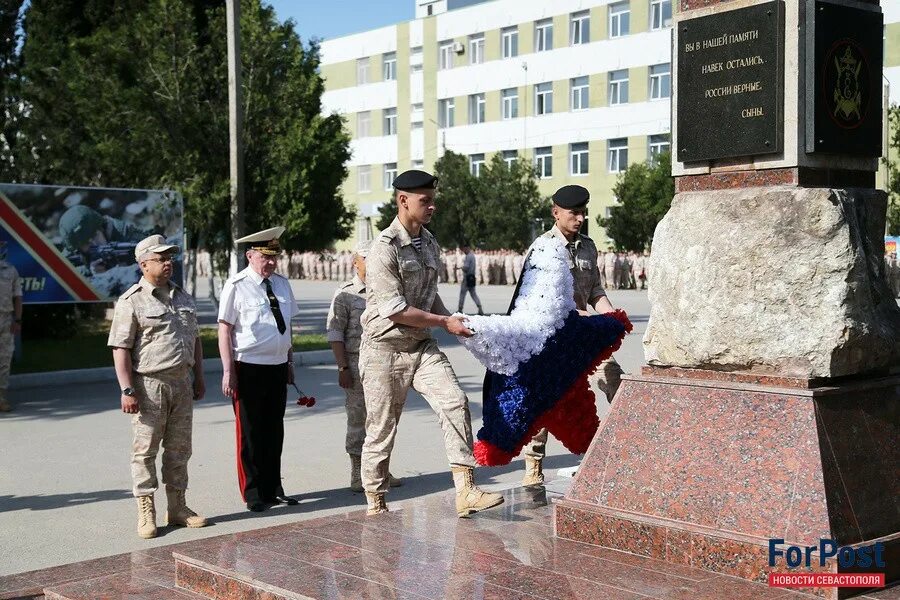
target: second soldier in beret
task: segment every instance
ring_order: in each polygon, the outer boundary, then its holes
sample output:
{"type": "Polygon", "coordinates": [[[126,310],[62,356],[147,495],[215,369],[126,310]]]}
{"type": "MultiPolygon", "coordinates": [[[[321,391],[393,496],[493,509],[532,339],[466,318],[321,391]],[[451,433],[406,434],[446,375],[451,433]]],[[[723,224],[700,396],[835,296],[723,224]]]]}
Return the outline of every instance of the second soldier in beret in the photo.
{"type": "Polygon", "coordinates": [[[430,334],[431,327],[441,327],[453,335],[472,336],[460,318],[451,316],[437,292],[440,246],[426,227],[435,211],[436,177],[423,171],[413,170],[402,173],[393,182],[398,215],[377,238],[367,256],[367,307],[362,316],[363,342],[360,353],[361,372],[367,412],[365,440],[362,453],[362,478],[368,502],[368,514],[386,513],[385,493],[389,486],[389,463],[399,422],[409,388],[419,391],[439,417],[446,451],[456,489],[456,510],[460,517],[503,503],[502,495],[482,491],[475,485],[473,477],[475,462],[468,400],[461,388],[448,360],[430,334]]]}
{"type": "MultiPolygon", "coordinates": [[[[326,322],[326,337],[332,349],[338,368],[338,384],[346,393],[345,406],[347,417],[347,427],[345,447],[351,461],[350,487],[355,493],[364,491],[361,478],[361,454],[365,436],[366,410],[364,394],[359,372],[359,355],[362,333],[361,317],[366,307],[366,257],[372,244],[371,239],[358,243],[351,260],[356,274],[336,290],[332,300],[326,322]]],[[[394,487],[402,486],[402,481],[389,473],[389,486],[394,487]]]]}
{"type": "MultiPolygon", "coordinates": [[[[601,283],[600,273],[597,262],[598,252],[593,239],[580,233],[587,215],[587,204],[591,196],[586,188],[576,185],[569,185],[559,188],[553,195],[552,215],[556,224],[539,237],[556,238],[565,243],[568,251],[568,265],[573,276],[574,298],[578,312],[586,313],[589,307],[598,313],[608,313],[614,310],[601,283]]],[[[541,429],[525,447],[526,472],[523,481],[523,486],[542,485],[544,481],[542,462],[546,453],[547,429],[541,429]]],[[[623,372],[616,360],[612,357],[602,362],[595,376],[597,384],[609,402],[613,400],[623,372]]],[[[526,258],[523,272],[530,267],[526,258]]],[[[514,296],[510,309],[516,300],[514,296]]]]}

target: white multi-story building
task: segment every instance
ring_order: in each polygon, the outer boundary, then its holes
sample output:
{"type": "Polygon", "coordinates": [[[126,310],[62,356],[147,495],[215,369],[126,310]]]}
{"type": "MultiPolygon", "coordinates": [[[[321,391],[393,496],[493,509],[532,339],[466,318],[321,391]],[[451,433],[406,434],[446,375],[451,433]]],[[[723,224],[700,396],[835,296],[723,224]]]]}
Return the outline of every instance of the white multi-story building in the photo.
{"type": "MultiPolygon", "coordinates": [[[[321,71],[326,84],[322,110],[343,114],[352,137],[352,157],[343,190],[345,198],[359,209],[358,237],[370,238],[378,207],[390,198],[390,183],[397,173],[410,168],[430,169],[445,148],[468,156],[474,173],[497,152],[509,160],[517,158],[533,161],[538,170],[540,191],[548,196],[558,187],[575,182],[591,190],[589,232],[602,248],[608,241],[594,219],[616,203],[612,190],[617,175],[632,163],[645,161],[669,148],[671,79],[671,28],[673,0],[416,0],[416,19],[323,42],[321,71]]],[[[894,80],[894,101],[900,100],[900,1],[890,0],[885,4],[886,75],[894,80]]]]}

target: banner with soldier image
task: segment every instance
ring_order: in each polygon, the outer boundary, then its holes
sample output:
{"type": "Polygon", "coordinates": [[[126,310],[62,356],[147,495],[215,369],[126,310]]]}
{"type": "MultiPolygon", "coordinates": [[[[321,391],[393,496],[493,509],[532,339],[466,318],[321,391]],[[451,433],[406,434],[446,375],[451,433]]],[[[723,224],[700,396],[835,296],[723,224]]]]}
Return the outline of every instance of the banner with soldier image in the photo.
{"type": "MultiPolygon", "coordinates": [[[[134,250],[138,241],[152,234],[161,234],[171,243],[183,248],[183,207],[181,195],[170,191],[95,188],[10,184],[0,184],[0,240],[7,240],[8,260],[18,271],[23,283],[23,302],[31,304],[112,301],[140,279],[141,273],[135,261],[134,250]]],[[[173,279],[181,285],[183,271],[182,254],[176,257],[173,279]]]]}

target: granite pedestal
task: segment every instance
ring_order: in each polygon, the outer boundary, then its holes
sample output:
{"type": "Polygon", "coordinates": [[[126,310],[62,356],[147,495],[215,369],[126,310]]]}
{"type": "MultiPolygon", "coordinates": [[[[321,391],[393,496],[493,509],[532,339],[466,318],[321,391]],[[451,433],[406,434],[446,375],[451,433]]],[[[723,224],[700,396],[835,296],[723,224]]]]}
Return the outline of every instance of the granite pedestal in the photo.
{"type": "MultiPolygon", "coordinates": [[[[771,572],[788,572],[783,561],[768,567],[769,538],[780,538],[793,545],[817,545],[820,538],[832,538],[842,545],[860,546],[880,541],[886,545],[887,580],[900,576],[900,444],[900,376],[873,377],[823,384],[808,380],[671,368],[646,367],[641,375],[625,377],[608,417],[592,443],[568,495],[556,507],[555,524],[557,536],[760,582],[771,572]]],[[[860,590],[830,588],[808,591],[834,598],[858,594],[860,590]]],[[[831,558],[820,571],[843,572],[831,558]]]]}

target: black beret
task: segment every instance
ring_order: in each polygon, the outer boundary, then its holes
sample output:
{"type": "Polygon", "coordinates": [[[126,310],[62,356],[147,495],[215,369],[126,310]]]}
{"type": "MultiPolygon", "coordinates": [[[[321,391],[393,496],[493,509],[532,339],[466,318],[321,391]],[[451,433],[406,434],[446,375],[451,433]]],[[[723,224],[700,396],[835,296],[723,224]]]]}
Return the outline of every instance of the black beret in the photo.
{"type": "Polygon", "coordinates": [[[393,181],[392,185],[395,189],[406,191],[423,188],[435,188],[438,180],[434,175],[420,170],[407,170],[397,176],[393,181]]]}
{"type": "Polygon", "coordinates": [[[553,202],[559,207],[567,209],[577,208],[586,205],[590,198],[590,195],[587,189],[578,185],[566,185],[557,190],[552,197],[553,202]]]}

